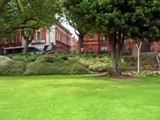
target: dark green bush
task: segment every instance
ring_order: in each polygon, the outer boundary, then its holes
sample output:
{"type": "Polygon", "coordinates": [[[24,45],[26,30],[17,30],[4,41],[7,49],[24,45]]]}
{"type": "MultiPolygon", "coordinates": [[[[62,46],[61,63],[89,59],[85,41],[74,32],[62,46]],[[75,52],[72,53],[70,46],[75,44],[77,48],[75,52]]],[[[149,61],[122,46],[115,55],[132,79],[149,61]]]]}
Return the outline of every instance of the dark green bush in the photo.
{"type": "Polygon", "coordinates": [[[42,59],[44,59],[44,63],[45,62],[53,63],[55,61],[53,57],[51,56],[46,56],[42,59]]]}
{"type": "Polygon", "coordinates": [[[125,60],[125,62],[129,63],[127,62],[136,62],[138,60],[136,58],[130,55],[125,55],[121,57],[125,60]]]}
{"type": "Polygon", "coordinates": [[[68,57],[66,56],[62,56],[61,59],[66,60],[68,60],[68,57]]]}

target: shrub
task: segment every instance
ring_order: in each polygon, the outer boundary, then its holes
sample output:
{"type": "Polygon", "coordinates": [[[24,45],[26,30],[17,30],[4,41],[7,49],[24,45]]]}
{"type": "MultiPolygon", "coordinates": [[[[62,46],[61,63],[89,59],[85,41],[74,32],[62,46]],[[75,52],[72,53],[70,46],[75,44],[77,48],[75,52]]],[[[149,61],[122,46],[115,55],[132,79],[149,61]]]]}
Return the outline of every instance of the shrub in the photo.
{"type": "Polygon", "coordinates": [[[60,57],[64,60],[68,60],[68,58],[69,57],[65,56],[60,57]]]}
{"type": "Polygon", "coordinates": [[[140,71],[142,72],[138,73],[135,71],[125,72],[122,74],[136,77],[150,77],[148,76],[153,77],[155,76],[155,77],[160,75],[160,71],[152,71],[146,70],[148,71],[144,70],[146,71],[140,71]]]}
{"type": "Polygon", "coordinates": [[[136,62],[138,60],[136,58],[130,55],[125,55],[121,57],[125,60],[125,62],[129,63],[127,62],[136,62]]]}
{"type": "Polygon", "coordinates": [[[39,56],[40,55],[36,55],[24,54],[15,54],[11,55],[8,55],[6,56],[16,61],[30,62],[32,62],[36,60],[39,56]]]}
{"type": "Polygon", "coordinates": [[[95,57],[95,55],[93,59],[93,57],[83,57],[79,59],[79,61],[80,63],[91,71],[96,72],[100,72],[109,71],[107,70],[111,69],[112,65],[111,58],[107,56],[99,56],[95,57]]]}
{"type": "MultiPolygon", "coordinates": [[[[112,66],[112,62],[110,56],[107,54],[96,55],[94,54],[75,55],[67,54],[53,54],[51,55],[40,55],[42,56],[36,55],[11,55],[9,56],[10,58],[7,57],[2,59],[4,59],[14,62],[14,64],[15,66],[12,65],[12,67],[17,67],[17,65],[19,65],[19,69],[22,68],[24,69],[19,71],[21,72],[19,74],[22,74],[22,72],[25,71],[23,74],[26,75],[53,75],[78,74],[85,74],[91,72],[106,72],[111,71],[112,66]],[[25,66],[24,64],[25,62],[25,66]]],[[[121,70],[124,71],[125,71],[128,64],[125,62],[128,61],[124,58],[122,59],[121,70]]],[[[130,58],[128,57],[128,59],[132,59],[130,58]]]]}
{"type": "Polygon", "coordinates": [[[154,67],[157,63],[156,58],[156,53],[142,53],[140,57],[141,59],[141,65],[143,68],[147,68],[148,70],[148,66],[150,66],[150,70],[152,66],[153,69],[154,67]],[[147,67],[146,66],[147,64],[147,67]]]}
{"type": "Polygon", "coordinates": [[[78,63],[78,61],[73,59],[68,59],[67,61],[62,59],[56,58],[58,57],[48,56],[43,56],[41,57],[35,61],[29,64],[28,65],[24,74],[25,75],[64,75],[69,74],[67,75],[74,74],[85,74],[89,73],[85,67],[78,63]],[[52,62],[48,61],[48,59],[52,60],[52,62]],[[47,58],[47,62],[46,60],[47,58]]]}
{"type": "Polygon", "coordinates": [[[4,56],[0,56],[0,75],[22,75],[25,70],[25,66],[24,62],[20,61],[15,61],[9,58],[4,56]]]}
{"type": "Polygon", "coordinates": [[[55,61],[53,57],[49,56],[47,56],[42,59],[44,59],[44,63],[45,62],[53,63],[55,61]]]}

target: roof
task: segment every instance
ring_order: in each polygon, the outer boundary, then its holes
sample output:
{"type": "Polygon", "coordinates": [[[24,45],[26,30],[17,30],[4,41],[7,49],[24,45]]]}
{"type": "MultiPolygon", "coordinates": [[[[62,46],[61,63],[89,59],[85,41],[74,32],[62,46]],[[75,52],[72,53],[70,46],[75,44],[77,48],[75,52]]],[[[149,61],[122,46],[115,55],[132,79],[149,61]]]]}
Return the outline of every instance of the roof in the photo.
{"type": "Polygon", "coordinates": [[[69,34],[72,35],[72,33],[65,27],[61,24],[60,23],[56,25],[59,27],[69,34]]]}

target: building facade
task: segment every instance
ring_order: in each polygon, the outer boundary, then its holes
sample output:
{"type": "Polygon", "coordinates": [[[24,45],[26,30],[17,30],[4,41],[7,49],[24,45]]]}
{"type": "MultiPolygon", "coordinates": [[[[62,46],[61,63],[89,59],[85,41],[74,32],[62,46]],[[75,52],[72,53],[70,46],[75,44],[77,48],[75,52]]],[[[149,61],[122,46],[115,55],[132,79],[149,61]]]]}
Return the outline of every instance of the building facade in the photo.
{"type": "MultiPolygon", "coordinates": [[[[82,47],[83,51],[81,52],[88,53],[101,53],[110,52],[111,50],[111,46],[109,42],[109,39],[112,39],[108,37],[107,34],[101,33],[97,33],[99,34],[89,35],[85,35],[83,41],[82,47]]],[[[160,49],[160,43],[156,41],[150,42],[146,39],[142,39],[141,42],[142,42],[141,51],[142,52],[158,52],[160,49]]],[[[135,46],[135,40],[131,39],[126,39],[128,40],[125,40],[123,48],[123,51],[131,54],[134,46],[135,46]]]]}
{"type": "MultiPolygon", "coordinates": [[[[58,24],[59,25],[53,25],[50,29],[42,28],[38,30],[35,31],[34,38],[30,44],[29,45],[30,47],[34,47],[39,49],[42,50],[44,49],[44,46],[52,45],[53,44],[56,48],[56,52],[61,53],[70,53],[70,43],[72,34],[71,34],[69,30],[68,30],[64,27],[62,25],[58,24]]],[[[9,38],[9,40],[3,40],[5,41],[0,43],[0,48],[11,47],[23,47],[25,43],[25,42],[19,31],[13,38],[9,38]]]]}
{"type": "Polygon", "coordinates": [[[55,43],[57,47],[57,52],[60,53],[70,53],[70,43],[72,34],[63,26],[61,25],[57,25],[55,29],[55,41],[56,39],[55,43]]]}
{"type": "Polygon", "coordinates": [[[108,51],[109,50],[109,46],[108,42],[109,42],[108,38],[106,34],[100,33],[101,34],[89,35],[85,35],[83,41],[82,46],[84,54],[85,53],[104,53],[108,51]]]}
{"type": "Polygon", "coordinates": [[[78,53],[78,41],[75,37],[71,37],[70,46],[71,47],[70,50],[71,53],[74,54],[78,53]]]}
{"type": "Polygon", "coordinates": [[[72,35],[66,28],[61,25],[53,25],[53,26],[49,28],[51,29],[41,29],[37,31],[36,30],[35,37],[35,38],[30,45],[31,46],[39,49],[43,49],[44,47],[44,46],[53,44],[56,48],[55,47],[56,51],[56,52],[61,53],[70,53],[70,47],[71,35],[72,35]]]}
{"type": "Polygon", "coordinates": [[[0,49],[4,47],[11,47],[22,46],[22,41],[21,43],[22,38],[21,40],[21,35],[22,34],[18,33],[17,34],[10,37],[1,39],[0,44],[0,49]]]}

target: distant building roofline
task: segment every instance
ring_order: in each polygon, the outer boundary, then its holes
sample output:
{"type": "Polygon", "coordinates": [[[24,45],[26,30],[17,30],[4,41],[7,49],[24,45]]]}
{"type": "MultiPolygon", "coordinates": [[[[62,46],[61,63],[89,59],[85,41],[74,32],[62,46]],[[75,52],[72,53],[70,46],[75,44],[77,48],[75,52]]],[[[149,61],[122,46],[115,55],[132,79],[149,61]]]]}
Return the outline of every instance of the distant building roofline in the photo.
{"type": "Polygon", "coordinates": [[[67,29],[67,28],[62,25],[62,24],[59,23],[57,24],[56,25],[61,28],[66,32],[71,35],[73,34],[67,29]]]}

